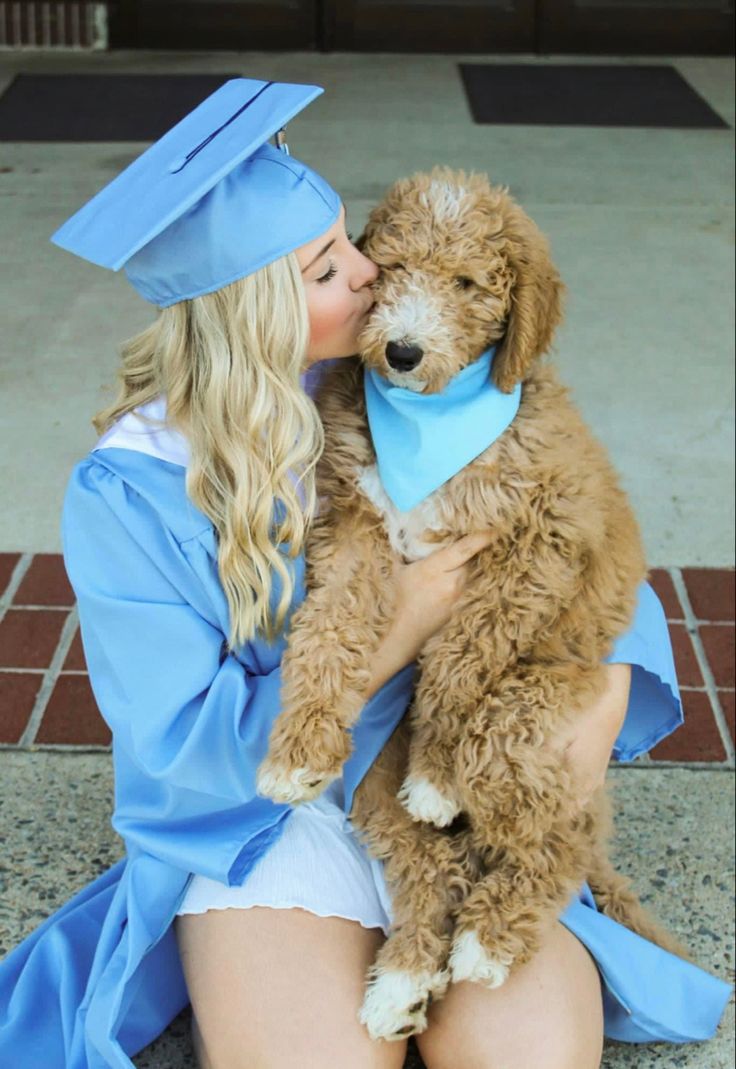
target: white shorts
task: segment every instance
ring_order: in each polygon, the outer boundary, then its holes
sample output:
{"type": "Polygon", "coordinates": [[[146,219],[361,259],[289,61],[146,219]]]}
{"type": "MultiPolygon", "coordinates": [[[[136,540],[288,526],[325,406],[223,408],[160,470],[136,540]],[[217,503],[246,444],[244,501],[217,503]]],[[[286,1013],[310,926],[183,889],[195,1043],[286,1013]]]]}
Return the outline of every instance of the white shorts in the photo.
{"type": "Polygon", "coordinates": [[[316,800],[296,807],[275,845],[257,861],[242,886],[229,886],[200,875],[194,874],[176,915],[206,912],[213,909],[247,908],[259,906],[281,909],[298,907],[321,916],[337,916],[356,921],[366,928],[381,928],[387,935],[392,919],[390,894],[384,880],[382,862],[372,859],[359,841],[340,805],[343,795],[342,780],[337,780],[316,800]]]}

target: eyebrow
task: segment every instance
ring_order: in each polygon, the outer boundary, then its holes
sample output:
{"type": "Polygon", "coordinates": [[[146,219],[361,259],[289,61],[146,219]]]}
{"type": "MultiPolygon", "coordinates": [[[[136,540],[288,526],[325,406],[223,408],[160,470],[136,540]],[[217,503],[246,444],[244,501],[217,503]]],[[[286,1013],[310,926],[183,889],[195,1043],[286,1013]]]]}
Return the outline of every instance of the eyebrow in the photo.
{"type": "MultiPolygon", "coordinates": [[[[331,247],[337,238],[334,238],[326,244],[307,266],[302,269],[301,273],[303,274],[311,268],[331,247]]],[[[341,201],[341,209],[344,209],[344,205],[341,201]]]]}
{"type": "Polygon", "coordinates": [[[332,240],[328,242],[306,267],[302,269],[302,274],[309,270],[331,247],[337,238],[333,238],[332,240]]]}

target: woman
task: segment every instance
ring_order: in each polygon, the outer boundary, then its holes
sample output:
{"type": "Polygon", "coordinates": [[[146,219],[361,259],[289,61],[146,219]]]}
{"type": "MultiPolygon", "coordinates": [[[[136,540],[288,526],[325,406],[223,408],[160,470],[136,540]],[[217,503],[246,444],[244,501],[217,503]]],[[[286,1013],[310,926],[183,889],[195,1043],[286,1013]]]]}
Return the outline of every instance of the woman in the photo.
{"type": "MultiPolygon", "coordinates": [[[[131,1059],[191,999],[197,1057],[209,1069],[402,1065],[406,1044],[372,1042],[357,1021],[364,975],[390,922],[390,903],[378,864],[365,857],[346,820],[354,791],[409,705],[415,655],[447,618],[463,586],[466,563],[488,540],[482,531],[397,572],[397,616],[380,652],[343,778],[318,801],[294,811],[256,796],[254,781],[279,705],[279,666],[290,609],[304,596],[302,546],[315,505],[314,469],[322,444],[320,423],[300,372],[355,352],[377,270],[349,241],[341,201],[318,175],[265,142],[320,90],[238,79],[223,86],[62,227],[53,240],[78,254],[126,273],[138,292],[163,309],[154,324],[124,347],[121,398],[96,421],[103,437],[72,474],[64,510],[64,557],[77,597],[90,676],[101,711],[112,728],[116,790],[114,826],[125,841],[126,856],[26,939],[0,966],[0,1063],[130,1069],[131,1059]]],[[[611,923],[581,898],[550,930],[539,953],[497,992],[460,983],[435,1008],[419,1044],[428,1069],[456,1065],[592,1069],[599,1064],[603,1031],[628,1039],[701,1039],[713,1034],[728,990],[725,985],[611,923]],[[687,997],[673,1008],[642,988],[642,977],[653,968],[662,987],[687,997]],[[633,1009],[616,985],[622,939],[629,958],[633,1009]]],[[[633,630],[617,646],[606,693],[558,746],[565,749],[585,793],[602,781],[610,752],[629,758],[670,732],[681,720],[663,616],[651,592],[644,594],[633,630]]]]}

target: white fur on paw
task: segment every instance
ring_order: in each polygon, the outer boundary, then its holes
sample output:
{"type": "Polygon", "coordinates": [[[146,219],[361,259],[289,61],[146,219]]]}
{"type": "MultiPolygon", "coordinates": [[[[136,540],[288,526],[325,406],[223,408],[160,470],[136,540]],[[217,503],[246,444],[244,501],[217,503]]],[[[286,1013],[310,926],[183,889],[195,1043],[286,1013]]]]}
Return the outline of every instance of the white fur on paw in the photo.
{"type": "Polygon", "coordinates": [[[467,930],[455,938],[450,957],[450,965],[453,982],[469,981],[481,983],[484,987],[493,988],[501,987],[509,975],[511,960],[494,960],[488,957],[475,932],[467,930]]]}
{"type": "Polygon", "coordinates": [[[411,777],[407,777],[399,791],[398,798],[413,818],[440,827],[448,826],[460,812],[460,806],[456,801],[445,796],[427,780],[423,778],[415,780],[411,777]]]}
{"type": "Polygon", "coordinates": [[[322,792],[331,780],[329,776],[320,775],[307,767],[299,768],[289,772],[265,762],[259,770],[256,779],[256,789],[258,794],[279,803],[296,804],[314,799],[322,792]]]}
{"type": "Polygon", "coordinates": [[[386,971],[379,974],[368,986],[359,1015],[359,1019],[373,1039],[398,1040],[424,1030],[427,1024],[426,1013],[430,994],[444,990],[447,985],[447,974],[443,972],[432,975],[426,972],[415,974],[404,971],[386,971]]]}

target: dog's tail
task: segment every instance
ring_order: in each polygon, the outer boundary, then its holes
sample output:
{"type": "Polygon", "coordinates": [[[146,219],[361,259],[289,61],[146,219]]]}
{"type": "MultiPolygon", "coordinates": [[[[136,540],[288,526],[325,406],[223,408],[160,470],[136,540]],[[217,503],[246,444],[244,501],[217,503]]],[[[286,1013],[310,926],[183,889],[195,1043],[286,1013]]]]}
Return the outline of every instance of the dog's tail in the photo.
{"type": "Polygon", "coordinates": [[[688,961],[693,961],[692,956],[687,948],[660,924],[641,903],[629,879],[616,872],[609,861],[599,861],[587,878],[598,907],[602,913],[664,949],[688,961]]]}
{"type": "Polygon", "coordinates": [[[598,833],[589,856],[588,871],[588,881],[598,907],[602,913],[664,949],[688,961],[693,961],[690,951],[655,918],[642,904],[629,879],[616,871],[608,856],[606,841],[612,832],[612,810],[610,797],[607,791],[598,791],[594,802],[595,816],[598,833]]]}

